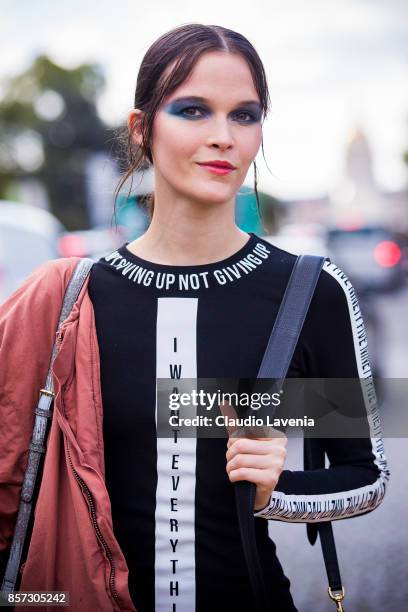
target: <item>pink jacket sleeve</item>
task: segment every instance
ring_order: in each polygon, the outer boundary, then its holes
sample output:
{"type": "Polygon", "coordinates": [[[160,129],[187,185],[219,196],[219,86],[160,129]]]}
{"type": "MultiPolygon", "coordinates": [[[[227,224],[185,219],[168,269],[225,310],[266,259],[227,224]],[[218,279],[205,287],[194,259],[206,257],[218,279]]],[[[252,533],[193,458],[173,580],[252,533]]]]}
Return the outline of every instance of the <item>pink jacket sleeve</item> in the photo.
{"type": "Polygon", "coordinates": [[[6,550],[10,546],[17,516],[21,489],[28,456],[28,448],[31,438],[34,421],[34,411],[39,395],[39,389],[44,385],[47,373],[65,288],[69,280],[78,258],[63,258],[49,261],[35,269],[19,288],[0,305],[0,556],[3,551],[3,564],[6,550]]]}

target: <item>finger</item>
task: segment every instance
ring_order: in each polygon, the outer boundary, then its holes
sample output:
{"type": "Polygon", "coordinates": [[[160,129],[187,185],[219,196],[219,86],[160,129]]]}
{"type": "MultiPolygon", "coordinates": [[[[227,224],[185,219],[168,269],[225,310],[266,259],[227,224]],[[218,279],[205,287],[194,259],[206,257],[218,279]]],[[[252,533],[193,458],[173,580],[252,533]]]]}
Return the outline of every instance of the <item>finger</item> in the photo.
{"type": "Polygon", "coordinates": [[[254,468],[248,467],[244,467],[233,470],[229,472],[228,476],[231,482],[235,482],[245,480],[261,486],[265,488],[273,488],[276,484],[278,479],[278,475],[275,471],[265,470],[254,468]]]}
{"type": "Polygon", "coordinates": [[[239,440],[245,439],[241,437],[239,438],[229,438],[227,442],[227,451],[239,440]]]}
{"type": "Polygon", "coordinates": [[[244,453],[253,454],[261,454],[259,455],[274,453],[278,451],[278,449],[286,449],[287,444],[287,440],[283,439],[257,439],[239,438],[227,445],[228,447],[226,454],[228,460],[239,453],[244,454],[244,453]]]}
{"type": "MultiPolygon", "coordinates": [[[[278,439],[282,439],[287,440],[287,437],[284,433],[283,435],[270,437],[264,437],[266,436],[258,437],[253,437],[249,438],[244,435],[243,436],[239,436],[233,435],[234,436],[228,438],[227,442],[227,446],[229,447],[233,444],[239,440],[245,439],[255,441],[259,440],[266,441],[270,441],[278,439]]],[[[243,428],[239,428],[240,433],[243,428]]]]}
{"type": "Polygon", "coordinates": [[[278,466],[282,463],[270,455],[258,455],[238,454],[226,463],[226,467],[227,473],[240,468],[247,468],[268,469],[272,468],[276,464],[278,466]]]}
{"type": "Polygon", "coordinates": [[[227,467],[230,465],[237,467],[249,465],[255,461],[256,466],[264,468],[283,465],[286,461],[287,453],[286,449],[282,448],[273,448],[270,453],[262,454],[256,454],[238,453],[232,456],[226,455],[226,463],[227,467]]]}

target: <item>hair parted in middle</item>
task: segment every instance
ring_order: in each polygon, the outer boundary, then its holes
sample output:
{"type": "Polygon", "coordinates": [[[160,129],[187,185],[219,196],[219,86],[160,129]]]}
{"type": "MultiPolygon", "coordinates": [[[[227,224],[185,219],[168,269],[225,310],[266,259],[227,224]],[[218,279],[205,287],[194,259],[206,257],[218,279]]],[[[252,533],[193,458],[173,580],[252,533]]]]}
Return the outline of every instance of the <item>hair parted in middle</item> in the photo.
{"type": "MultiPolygon", "coordinates": [[[[151,149],[153,126],[155,116],[164,99],[179,87],[188,78],[200,57],[207,52],[219,51],[238,54],[245,59],[249,67],[262,109],[263,121],[270,110],[270,99],[264,66],[253,45],[241,34],[221,26],[192,23],[179,26],[160,36],[149,48],[144,56],[138,73],[133,107],[144,112],[140,124],[142,142],[140,146],[134,143],[133,134],[136,127],[134,122],[132,129],[124,128],[119,132],[118,141],[126,159],[126,167],[115,190],[115,203],[123,185],[134,172],[146,170],[153,162],[151,149]],[[170,72],[165,76],[166,68],[175,63],[170,72]]],[[[154,208],[154,194],[149,194],[145,199],[151,220],[154,208]]],[[[258,208],[259,202],[257,187],[257,168],[254,160],[254,187],[258,208]]]]}

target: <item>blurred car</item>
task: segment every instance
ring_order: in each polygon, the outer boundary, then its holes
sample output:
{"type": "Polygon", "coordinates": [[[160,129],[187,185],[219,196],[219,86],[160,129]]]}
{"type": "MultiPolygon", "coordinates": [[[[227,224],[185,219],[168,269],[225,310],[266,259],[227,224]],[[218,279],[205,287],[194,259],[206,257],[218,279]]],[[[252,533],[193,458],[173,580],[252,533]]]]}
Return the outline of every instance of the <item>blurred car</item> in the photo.
{"type": "Polygon", "coordinates": [[[324,226],[314,223],[305,224],[285,224],[276,235],[262,237],[273,245],[295,254],[323,255],[327,257],[349,277],[356,291],[363,316],[369,342],[370,362],[373,376],[377,379],[377,393],[381,392],[379,380],[383,370],[382,353],[381,349],[383,336],[382,321],[377,304],[376,293],[398,289],[403,281],[403,271],[400,265],[400,253],[399,246],[393,235],[384,228],[367,226],[348,230],[338,227],[327,230],[324,226]]]}
{"type": "Polygon", "coordinates": [[[402,250],[399,242],[392,232],[383,226],[371,225],[365,225],[348,229],[336,227],[328,230],[328,240],[333,256],[333,260],[348,276],[357,294],[369,341],[369,352],[373,375],[377,380],[377,393],[381,393],[381,386],[380,379],[384,370],[383,353],[383,319],[377,299],[379,295],[396,291],[404,286],[405,280],[405,274],[402,262],[402,250]]]}
{"type": "Polygon", "coordinates": [[[408,279],[408,231],[399,231],[395,233],[395,239],[400,247],[401,251],[401,260],[400,265],[402,269],[406,279],[408,279]]]}
{"type": "Polygon", "coordinates": [[[46,210],[26,204],[4,200],[0,200],[0,303],[4,301],[23,281],[36,267],[48,260],[57,258],[59,254],[58,247],[58,238],[65,229],[56,217],[46,210]]]}
{"type": "Polygon", "coordinates": [[[361,227],[349,229],[337,228],[331,228],[328,232],[328,244],[333,255],[333,260],[347,275],[359,293],[383,293],[398,289],[404,284],[404,271],[402,265],[402,250],[393,234],[387,229],[381,226],[374,226],[366,225],[361,227]]]}
{"type": "Polygon", "coordinates": [[[59,256],[63,257],[77,256],[80,257],[88,257],[96,261],[100,258],[108,254],[124,244],[123,243],[128,241],[128,235],[123,226],[118,225],[117,229],[113,229],[104,227],[98,227],[87,230],[73,231],[64,232],[59,238],[58,243],[59,256]]]}

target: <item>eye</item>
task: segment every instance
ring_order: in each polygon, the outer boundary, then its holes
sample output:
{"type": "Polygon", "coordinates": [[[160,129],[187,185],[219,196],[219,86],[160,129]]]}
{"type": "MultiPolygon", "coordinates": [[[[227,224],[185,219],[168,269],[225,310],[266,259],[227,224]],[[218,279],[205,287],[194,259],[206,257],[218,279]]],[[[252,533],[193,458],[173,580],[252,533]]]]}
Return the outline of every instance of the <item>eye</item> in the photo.
{"type": "Polygon", "coordinates": [[[198,107],[194,106],[190,106],[183,109],[182,108],[181,114],[183,114],[186,116],[196,118],[198,118],[202,115],[200,114],[194,114],[195,111],[199,111],[197,112],[202,113],[201,109],[198,107]],[[187,112],[189,111],[194,111],[192,112],[187,112]]]}
{"type": "Polygon", "coordinates": [[[236,114],[236,118],[237,116],[240,122],[241,121],[245,123],[256,121],[256,118],[250,113],[246,111],[241,111],[236,114]],[[247,120],[243,119],[239,119],[239,116],[243,116],[241,115],[245,115],[249,118],[247,120]]]}
{"type": "MultiPolygon", "coordinates": [[[[203,118],[206,114],[206,110],[197,106],[193,105],[193,106],[184,107],[184,108],[180,110],[180,115],[190,118],[197,119],[203,118]]],[[[257,117],[253,113],[246,111],[238,111],[234,116],[242,123],[252,123],[257,121],[257,117]]]]}

